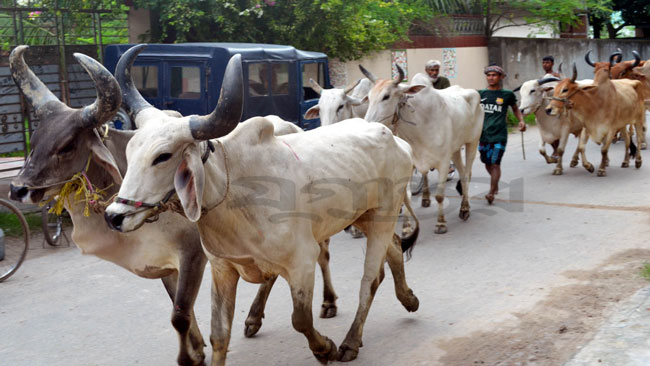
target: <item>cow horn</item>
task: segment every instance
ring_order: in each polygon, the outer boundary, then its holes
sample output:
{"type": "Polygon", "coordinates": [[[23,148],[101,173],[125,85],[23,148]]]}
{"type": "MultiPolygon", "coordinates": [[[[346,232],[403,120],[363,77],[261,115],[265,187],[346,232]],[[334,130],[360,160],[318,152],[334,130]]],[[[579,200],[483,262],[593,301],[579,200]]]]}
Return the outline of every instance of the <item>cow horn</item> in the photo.
{"type": "Polygon", "coordinates": [[[362,73],[374,84],[376,83],[377,79],[375,76],[361,65],[359,65],[359,68],[362,73]]]}
{"type": "Polygon", "coordinates": [[[397,78],[393,80],[393,84],[398,85],[401,83],[405,76],[404,70],[398,65],[395,65],[397,69],[398,73],[398,74],[397,78]]]}
{"type": "Polygon", "coordinates": [[[541,85],[551,82],[558,81],[560,81],[560,79],[555,77],[548,77],[550,78],[545,78],[537,80],[538,84],[541,85]]]}
{"type": "Polygon", "coordinates": [[[144,44],[140,44],[130,48],[119,58],[115,71],[115,76],[121,89],[123,102],[126,110],[130,118],[134,121],[137,114],[141,111],[148,108],[155,108],[145,100],[134,85],[131,75],[131,68],[137,56],[148,45],[144,44]]]}
{"type": "Polygon", "coordinates": [[[11,53],[9,58],[12,77],[15,82],[25,96],[27,100],[33,107],[37,113],[44,105],[55,101],[57,106],[65,106],[47,87],[31,70],[25,62],[23,57],[25,50],[30,47],[26,45],[22,45],[16,47],[11,53]]]}
{"type": "Polygon", "coordinates": [[[521,85],[517,87],[512,91],[515,92],[516,92],[520,90],[522,86],[523,85],[521,85]]]}
{"type": "Polygon", "coordinates": [[[595,65],[590,59],[590,53],[593,51],[589,50],[585,55],[585,61],[589,66],[594,67],[595,67],[595,65]]]}
{"type": "Polygon", "coordinates": [[[321,95],[322,93],[323,88],[315,81],[311,78],[310,77],[309,82],[312,86],[312,87],[317,94],[321,95]]]}
{"type": "Polygon", "coordinates": [[[573,65],[573,69],[572,67],[573,72],[572,76],[571,81],[573,84],[576,80],[578,75],[576,63],[574,61],[573,65]]]}
{"type": "Polygon", "coordinates": [[[83,108],[82,113],[82,122],[86,127],[93,128],[99,127],[113,117],[119,110],[122,99],[120,88],[116,80],[110,72],[100,63],[92,58],[83,54],[75,53],[73,55],[91,77],[95,85],[97,96],[96,100],[90,105],[83,108]]]}
{"type": "Polygon", "coordinates": [[[618,63],[622,61],[622,50],[619,48],[617,48],[617,52],[615,53],[621,54],[616,58],[615,62],[618,63]]]}
{"type": "Polygon", "coordinates": [[[241,56],[239,53],[230,58],[225,71],[221,87],[219,99],[216,107],[212,113],[206,116],[194,116],[190,118],[190,130],[193,137],[197,140],[207,140],[224,136],[231,132],[237,125],[241,119],[243,108],[243,82],[241,56]]]}
{"type": "Polygon", "coordinates": [[[356,88],[356,86],[360,83],[361,79],[358,79],[358,80],[344,89],[344,93],[347,94],[356,88]]]}
{"type": "Polygon", "coordinates": [[[635,60],[634,64],[629,68],[632,69],[636,67],[640,64],[641,58],[638,52],[633,50],[632,53],[634,56],[635,60]]]}
{"type": "Polygon", "coordinates": [[[560,63],[558,69],[558,74],[562,75],[562,69],[563,63],[560,63]]]}
{"type": "Polygon", "coordinates": [[[611,54],[609,59],[610,67],[613,66],[622,55],[622,53],[617,51],[611,54]]]}

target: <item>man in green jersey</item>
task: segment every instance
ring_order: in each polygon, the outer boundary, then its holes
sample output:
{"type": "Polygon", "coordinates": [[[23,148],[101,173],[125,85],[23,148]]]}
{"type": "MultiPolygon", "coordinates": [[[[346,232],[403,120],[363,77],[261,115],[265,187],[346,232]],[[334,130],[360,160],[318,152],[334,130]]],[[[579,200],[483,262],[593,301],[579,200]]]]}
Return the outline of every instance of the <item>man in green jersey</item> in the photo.
{"type": "Polygon", "coordinates": [[[502,88],[502,81],[506,76],[504,71],[500,66],[492,65],[484,69],[488,85],[488,89],[479,90],[481,106],[485,112],[484,123],[479,145],[479,149],[481,160],[485,165],[488,172],[491,178],[490,192],[485,196],[489,204],[492,204],[494,197],[498,192],[498,184],[501,174],[500,163],[506,148],[508,131],[506,120],[508,107],[512,108],[514,114],[519,121],[519,130],[523,132],[527,129],[523,119],[523,116],[517,106],[517,100],[515,94],[511,91],[502,88]]]}

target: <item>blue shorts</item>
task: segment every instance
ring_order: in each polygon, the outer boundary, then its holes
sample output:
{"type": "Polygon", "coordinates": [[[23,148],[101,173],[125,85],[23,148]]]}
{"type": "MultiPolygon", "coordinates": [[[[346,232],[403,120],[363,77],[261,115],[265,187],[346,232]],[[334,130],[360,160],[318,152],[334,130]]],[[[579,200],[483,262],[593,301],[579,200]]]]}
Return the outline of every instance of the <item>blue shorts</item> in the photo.
{"type": "Polygon", "coordinates": [[[491,165],[493,164],[500,165],[503,156],[505,152],[506,146],[506,142],[499,142],[495,143],[480,143],[478,149],[480,154],[480,158],[483,163],[487,165],[491,165]]]}

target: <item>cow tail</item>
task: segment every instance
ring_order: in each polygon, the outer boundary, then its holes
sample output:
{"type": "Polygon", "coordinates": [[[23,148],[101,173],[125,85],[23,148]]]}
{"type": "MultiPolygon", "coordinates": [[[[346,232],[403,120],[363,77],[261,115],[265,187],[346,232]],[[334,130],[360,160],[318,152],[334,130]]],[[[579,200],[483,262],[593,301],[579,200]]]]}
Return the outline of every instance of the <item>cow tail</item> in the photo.
{"type": "Polygon", "coordinates": [[[405,195],[404,205],[406,206],[408,212],[415,222],[415,228],[411,234],[407,237],[401,239],[401,244],[402,252],[406,254],[407,261],[411,258],[412,251],[416,243],[419,233],[420,227],[419,221],[416,216],[412,208],[411,203],[411,199],[410,190],[407,186],[407,191],[405,195]]]}

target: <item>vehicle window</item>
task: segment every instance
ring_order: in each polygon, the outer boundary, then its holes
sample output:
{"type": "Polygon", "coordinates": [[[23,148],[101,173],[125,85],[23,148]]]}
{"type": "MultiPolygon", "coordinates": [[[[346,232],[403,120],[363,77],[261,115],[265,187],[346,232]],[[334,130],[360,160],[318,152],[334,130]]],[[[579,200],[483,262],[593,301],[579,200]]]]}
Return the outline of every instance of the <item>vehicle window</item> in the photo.
{"type": "Polygon", "coordinates": [[[264,96],[269,95],[268,80],[268,63],[250,63],[248,66],[248,73],[249,95],[254,96],[264,96]]]}
{"type": "Polygon", "coordinates": [[[310,78],[317,82],[320,86],[324,87],[324,63],[308,63],[306,64],[302,64],[302,77],[303,99],[306,100],[319,98],[319,96],[313,88],[309,82],[310,78]]]}
{"type": "Polygon", "coordinates": [[[158,97],[158,66],[133,66],[131,69],[131,73],[133,80],[134,84],[143,97],[154,98],[158,97]]]}
{"type": "Polygon", "coordinates": [[[170,91],[170,95],[172,98],[187,99],[200,99],[201,95],[201,82],[200,67],[175,66],[171,68],[170,91]]]}
{"type": "Polygon", "coordinates": [[[273,95],[284,95],[289,94],[289,63],[273,63],[272,66],[271,89],[273,95]]]}

